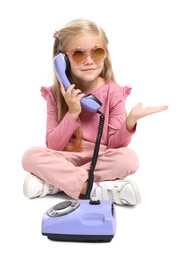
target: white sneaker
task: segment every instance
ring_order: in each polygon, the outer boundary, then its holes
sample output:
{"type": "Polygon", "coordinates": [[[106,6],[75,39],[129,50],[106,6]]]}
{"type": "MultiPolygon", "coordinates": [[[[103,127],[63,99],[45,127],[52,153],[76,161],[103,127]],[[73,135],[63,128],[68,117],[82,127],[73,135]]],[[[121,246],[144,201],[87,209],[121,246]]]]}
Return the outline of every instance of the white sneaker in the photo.
{"type": "Polygon", "coordinates": [[[43,181],[39,178],[36,176],[32,174],[28,174],[26,178],[25,179],[23,186],[23,193],[26,197],[32,199],[30,198],[43,197],[49,194],[55,194],[61,191],[57,188],[43,181]]]}
{"type": "Polygon", "coordinates": [[[95,197],[101,200],[112,200],[114,204],[115,203],[119,205],[129,205],[133,206],[140,203],[141,199],[140,192],[135,182],[127,179],[121,179],[123,180],[105,181],[101,182],[97,184],[95,182],[94,184],[91,193],[90,198],[95,197]]]}

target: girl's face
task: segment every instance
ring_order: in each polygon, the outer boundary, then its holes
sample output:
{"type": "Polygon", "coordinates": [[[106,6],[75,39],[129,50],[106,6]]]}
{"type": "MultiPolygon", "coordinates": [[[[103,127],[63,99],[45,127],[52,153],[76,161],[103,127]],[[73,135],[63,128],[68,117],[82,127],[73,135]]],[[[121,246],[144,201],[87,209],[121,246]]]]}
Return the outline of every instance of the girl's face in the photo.
{"type": "Polygon", "coordinates": [[[84,85],[88,83],[94,83],[98,78],[103,69],[104,65],[104,59],[97,61],[92,57],[91,56],[91,50],[96,49],[94,48],[102,47],[104,48],[103,44],[99,36],[94,34],[89,34],[85,36],[77,36],[69,46],[67,54],[70,62],[71,68],[71,72],[72,82],[76,84],[77,81],[78,85],[84,84],[82,85],[84,85]],[[84,55],[84,60],[80,62],[79,63],[74,61],[71,54],[69,54],[76,50],[80,50],[83,51],[84,55]]]}

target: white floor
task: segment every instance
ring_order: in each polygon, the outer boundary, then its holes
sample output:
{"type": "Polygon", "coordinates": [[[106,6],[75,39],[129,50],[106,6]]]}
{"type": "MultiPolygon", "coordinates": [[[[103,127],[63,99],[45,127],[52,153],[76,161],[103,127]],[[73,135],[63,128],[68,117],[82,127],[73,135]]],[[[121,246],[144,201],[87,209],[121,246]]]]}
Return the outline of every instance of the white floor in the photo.
{"type": "Polygon", "coordinates": [[[1,206],[0,214],[1,256],[5,259],[49,260],[54,259],[125,259],[129,260],[186,259],[185,241],[186,227],[186,188],[185,152],[186,142],[185,135],[186,131],[185,120],[185,90],[186,82],[185,78],[186,58],[185,23],[186,13],[184,1],[179,0],[175,1],[158,0],[154,1],[129,1],[121,0],[116,4],[96,1],[89,3],[85,0],[71,0],[71,3],[57,0],[51,2],[37,1],[10,0],[0,4],[1,34],[0,62],[1,74],[0,80],[1,86],[0,118],[1,122],[0,130],[1,158],[1,181],[0,190],[1,206]],[[94,20],[104,27],[109,37],[114,69],[119,83],[132,86],[133,90],[127,101],[127,111],[138,102],[144,102],[144,105],[169,105],[169,110],[140,120],[136,133],[130,145],[138,154],[140,161],[140,167],[136,174],[130,177],[140,186],[142,200],[141,204],[134,208],[115,206],[116,211],[117,225],[116,234],[110,243],[91,243],[57,242],[51,241],[41,234],[41,223],[44,212],[65,198],[57,196],[46,197],[41,199],[29,200],[23,196],[22,189],[23,182],[26,175],[21,165],[21,159],[24,152],[29,146],[44,145],[46,113],[45,101],[40,97],[40,86],[44,84],[48,85],[48,73],[51,69],[51,60],[53,41],[52,34],[70,20],[77,18],[77,12],[79,17],[83,17],[94,20]]]}

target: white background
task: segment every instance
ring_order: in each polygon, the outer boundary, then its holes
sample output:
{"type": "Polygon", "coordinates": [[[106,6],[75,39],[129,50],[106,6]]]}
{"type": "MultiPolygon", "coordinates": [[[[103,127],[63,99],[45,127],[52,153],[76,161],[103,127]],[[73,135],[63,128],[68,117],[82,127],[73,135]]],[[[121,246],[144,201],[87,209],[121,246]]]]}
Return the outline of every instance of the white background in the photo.
{"type": "Polygon", "coordinates": [[[185,172],[185,98],[184,91],[186,84],[186,39],[185,35],[186,11],[184,0],[128,1],[90,1],[84,0],[20,1],[7,0],[0,3],[0,79],[1,91],[0,109],[1,179],[0,191],[1,205],[0,229],[1,243],[1,253],[4,259],[63,259],[67,257],[71,259],[122,259],[134,260],[139,259],[186,259],[185,244],[186,224],[185,201],[186,195],[185,172]],[[140,159],[140,169],[131,178],[137,182],[141,191],[142,203],[134,208],[116,206],[117,224],[116,234],[110,243],[96,244],[90,244],[66,242],[53,242],[41,235],[41,224],[42,216],[47,209],[62,200],[59,196],[47,197],[41,199],[29,200],[23,196],[22,185],[26,174],[21,167],[21,159],[24,152],[28,147],[38,145],[45,145],[46,103],[39,93],[42,85],[51,85],[53,33],[61,28],[69,21],[79,17],[91,19],[103,27],[110,41],[109,46],[116,78],[119,84],[131,86],[133,91],[127,100],[127,107],[128,111],[139,102],[143,102],[144,106],[169,105],[169,110],[139,120],[137,132],[130,145],[138,154],[140,159]]]}

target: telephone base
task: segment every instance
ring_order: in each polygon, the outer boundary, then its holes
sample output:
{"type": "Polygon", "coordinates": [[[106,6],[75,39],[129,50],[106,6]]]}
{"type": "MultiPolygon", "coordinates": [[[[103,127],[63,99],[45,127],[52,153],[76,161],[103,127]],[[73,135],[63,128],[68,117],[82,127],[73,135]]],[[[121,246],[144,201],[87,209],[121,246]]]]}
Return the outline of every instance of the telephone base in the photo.
{"type": "Polygon", "coordinates": [[[110,242],[114,236],[116,231],[116,214],[114,206],[111,200],[100,200],[95,199],[93,200],[74,200],[64,201],[58,204],[51,208],[43,214],[42,225],[42,235],[47,236],[51,240],[59,241],[96,242],[110,242]]]}

